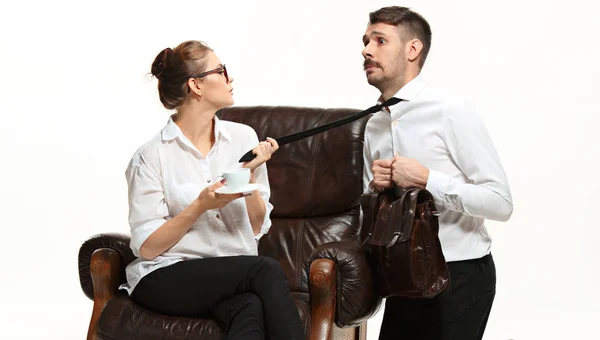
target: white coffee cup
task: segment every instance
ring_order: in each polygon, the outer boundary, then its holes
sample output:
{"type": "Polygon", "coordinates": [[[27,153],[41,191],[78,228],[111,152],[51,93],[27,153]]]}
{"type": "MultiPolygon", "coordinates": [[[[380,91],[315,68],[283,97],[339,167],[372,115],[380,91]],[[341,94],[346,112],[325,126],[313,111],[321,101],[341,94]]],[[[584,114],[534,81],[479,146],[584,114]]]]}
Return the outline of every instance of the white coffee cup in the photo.
{"type": "Polygon", "coordinates": [[[225,184],[229,189],[235,190],[240,189],[244,187],[249,183],[250,177],[250,169],[246,168],[237,168],[224,172],[223,175],[226,181],[225,184]]]}

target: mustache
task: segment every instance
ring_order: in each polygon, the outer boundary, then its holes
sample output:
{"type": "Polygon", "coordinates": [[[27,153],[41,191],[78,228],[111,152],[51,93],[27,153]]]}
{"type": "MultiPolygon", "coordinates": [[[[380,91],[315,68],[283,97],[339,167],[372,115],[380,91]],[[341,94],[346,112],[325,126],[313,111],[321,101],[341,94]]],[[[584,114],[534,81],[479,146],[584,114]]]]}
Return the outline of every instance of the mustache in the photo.
{"type": "Polygon", "coordinates": [[[363,63],[363,69],[365,70],[370,66],[374,66],[380,68],[381,68],[381,65],[377,62],[371,59],[365,59],[363,63]]]}

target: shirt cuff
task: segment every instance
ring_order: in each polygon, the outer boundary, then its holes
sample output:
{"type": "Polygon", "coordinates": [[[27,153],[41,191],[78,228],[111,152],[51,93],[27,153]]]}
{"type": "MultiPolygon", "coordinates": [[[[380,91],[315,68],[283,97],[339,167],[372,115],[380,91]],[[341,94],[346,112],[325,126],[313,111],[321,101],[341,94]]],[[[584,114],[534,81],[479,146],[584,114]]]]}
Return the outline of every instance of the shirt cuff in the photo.
{"type": "Polygon", "coordinates": [[[132,228],[130,236],[130,247],[133,253],[136,257],[140,257],[140,251],[141,247],[148,238],[153,233],[167,221],[164,219],[154,219],[156,220],[149,221],[134,228],[132,228]]]}
{"type": "Polygon", "coordinates": [[[373,179],[371,180],[368,185],[368,192],[366,193],[372,194],[376,194],[380,192],[375,188],[373,179]]]}
{"type": "Polygon", "coordinates": [[[444,202],[444,198],[445,198],[452,180],[453,179],[449,176],[440,172],[430,169],[427,183],[426,188],[433,196],[438,202],[444,202]]]}

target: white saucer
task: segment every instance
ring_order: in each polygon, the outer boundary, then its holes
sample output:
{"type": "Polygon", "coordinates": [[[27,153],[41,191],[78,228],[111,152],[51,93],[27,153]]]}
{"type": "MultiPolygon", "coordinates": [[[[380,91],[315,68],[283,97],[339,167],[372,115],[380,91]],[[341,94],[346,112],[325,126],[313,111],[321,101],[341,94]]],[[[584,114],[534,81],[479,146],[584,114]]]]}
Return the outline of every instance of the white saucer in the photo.
{"type": "Polygon", "coordinates": [[[244,186],[240,188],[233,189],[229,188],[225,185],[215,190],[215,193],[224,194],[248,193],[258,189],[259,185],[255,183],[249,183],[244,186]]]}

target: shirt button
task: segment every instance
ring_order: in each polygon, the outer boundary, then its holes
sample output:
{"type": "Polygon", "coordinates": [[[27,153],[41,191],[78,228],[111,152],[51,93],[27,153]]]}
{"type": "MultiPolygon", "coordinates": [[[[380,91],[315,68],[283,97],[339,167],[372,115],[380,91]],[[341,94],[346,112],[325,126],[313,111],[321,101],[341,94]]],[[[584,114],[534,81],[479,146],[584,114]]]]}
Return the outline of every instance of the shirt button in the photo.
{"type": "Polygon", "coordinates": [[[218,219],[220,218],[220,214],[217,213],[216,216],[217,220],[218,219]]]}
{"type": "Polygon", "coordinates": [[[209,179],[208,178],[207,183],[210,183],[211,181],[211,179],[209,179]]]}

